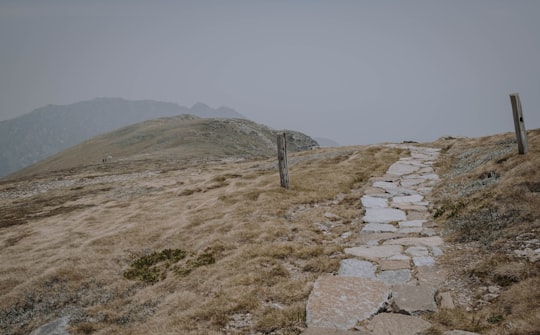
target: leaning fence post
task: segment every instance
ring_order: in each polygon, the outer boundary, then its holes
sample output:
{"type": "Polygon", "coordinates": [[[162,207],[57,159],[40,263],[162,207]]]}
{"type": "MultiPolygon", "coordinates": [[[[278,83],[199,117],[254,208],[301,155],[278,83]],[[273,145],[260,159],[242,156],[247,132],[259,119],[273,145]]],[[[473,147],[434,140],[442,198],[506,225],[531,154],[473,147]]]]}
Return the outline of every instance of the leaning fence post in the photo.
{"type": "Polygon", "coordinates": [[[288,189],[289,187],[289,176],[288,172],[287,151],[286,134],[284,133],[277,134],[277,136],[278,163],[280,178],[281,187],[288,189]]]}
{"type": "Polygon", "coordinates": [[[525,129],[520,99],[518,93],[510,94],[511,105],[512,105],[514,123],[517,140],[518,146],[518,150],[519,154],[524,154],[528,152],[528,145],[527,134],[525,129]]]}

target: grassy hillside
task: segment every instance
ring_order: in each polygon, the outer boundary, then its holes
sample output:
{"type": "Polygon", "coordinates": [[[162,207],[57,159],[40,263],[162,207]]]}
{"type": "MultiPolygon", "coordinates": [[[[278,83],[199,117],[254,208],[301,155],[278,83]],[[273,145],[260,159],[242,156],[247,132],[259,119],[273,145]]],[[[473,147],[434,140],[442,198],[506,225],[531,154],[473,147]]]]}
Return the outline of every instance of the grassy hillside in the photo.
{"type": "MultiPolygon", "coordinates": [[[[265,126],[243,119],[205,119],[187,115],[174,116],[147,121],[126,127],[91,139],[48,158],[16,173],[12,177],[41,173],[46,173],[57,170],[61,171],[79,166],[97,165],[110,164],[131,164],[135,161],[151,161],[155,162],[164,160],[182,162],[187,161],[194,162],[231,158],[241,159],[259,157],[266,157],[274,155],[276,148],[276,136],[277,132],[265,126]]],[[[292,152],[309,149],[317,145],[315,141],[303,134],[288,130],[288,150],[292,152]]]]}
{"type": "MultiPolygon", "coordinates": [[[[275,158],[250,158],[243,160],[182,160],[164,159],[165,153],[179,155],[183,151],[173,145],[148,153],[142,144],[133,143],[143,159],[123,160],[113,155],[113,164],[78,165],[61,172],[25,176],[0,182],[0,249],[0,333],[24,334],[49,321],[69,315],[71,333],[77,334],[299,334],[304,328],[306,301],[315,279],[322,273],[331,273],[337,270],[345,248],[355,246],[362,223],[363,208],[359,200],[371,177],[382,176],[391,164],[409,153],[400,149],[378,145],[319,149],[289,154],[291,190],[280,189],[275,158]]],[[[435,323],[429,334],[438,334],[447,329],[461,329],[490,334],[537,334],[540,328],[539,263],[533,251],[540,247],[538,202],[539,198],[540,130],[529,131],[531,153],[519,157],[512,133],[474,139],[448,139],[426,144],[444,149],[436,168],[442,180],[433,195],[433,211],[447,244],[442,261],[447,278],[442,288],[451,292],[458,308],[423,316],[435,323]]]]}
{"type": "Polygon", "coordinates": [[[445,310],[434,316],[444,326],[458,325],[463,329],[488,334],[539,334],[540,324],[540,230],[540,129],[528,132],[530,151],[525,155],[518,155],[515,135],[511,133],[480,138],[440,140],[438,144],[444,148],[444,154],[439,164],[439,172],[443,180],[434,195],[437,203],[434,214],[443,229],[446,241],[452,242],[452,251],[446,255],[446,263],[449,273],[448,288],[452,288],[462,307],[450,312],[445,310]]]}
{"type": "Polygon", "coordinates": [[[32,112],[10,120],[0,121],[0,178],[93,137],[122,127],[152,119],[163,117],[170,117],[182,114],[188,114],[200,117],[245,118],[230,108],[222,107],[215,109],[199,102],[190,108],[171,103],[147,100],[139,101],[131,101],[118,98],[98,98],[93,100],[80,102],[68,105],[51,105],[36,109],[32,112]]]}

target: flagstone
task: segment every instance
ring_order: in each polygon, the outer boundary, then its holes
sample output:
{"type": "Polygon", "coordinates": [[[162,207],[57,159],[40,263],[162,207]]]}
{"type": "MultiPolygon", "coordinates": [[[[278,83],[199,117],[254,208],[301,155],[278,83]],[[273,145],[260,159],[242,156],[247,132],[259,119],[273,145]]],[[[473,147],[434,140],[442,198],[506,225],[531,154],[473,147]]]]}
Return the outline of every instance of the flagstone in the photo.
{"type": "Polygon", "coordinates": [[[402,228],[422,227],[422,225],[427,221],[425,220],[409,220],[411,221],[407,221],[399,222],[399,227],[402,228]]]}
{"type": "Polygon", "coordinates": [[[411,258],[409,256],[399,253],[401,254],[396,254],[392,256],[387,258],[389,260],[405,260],[410,261],[411,258]]]}
{"type": "Polygon", "coordinates": [[[308,299],[306,310],[306,323],[308,327],[347,329],[353,328],[357,322],[365,320],[376,314],[387,302],[390,292],[389,288],[383,283],[376,281],[358,277],[323,275],[318,278],[308,299]]]}
{"type": "Polygon", "coordinates": [[[418,267],[423,266],[431,266],[435,265],[435,260],[433,257],[429,256],[416,256],[418,257],[413,257],[413,261],[414,265],[418,267]]]}
{"type": "Polygon", "coordinates": [[[388,258],[397,255],[401,253],[402,247],[398,245],[374,246],[363,245],[356,247],[351,248],[347,248],[343,251],[346,253],[358,257],[364,258],[370,260],[377,260],[383,258],[388,258]]]}
{"type": "Polygon", "coordinates": [[[414,246],[406,249],[405,252],[406,253],[414,257],[425,256],[429,256],[429,252],[428,248],[421,246],[414,246]]]}
{"type": "Polygon", "coordinates": [[[406,196],[394,197],[392,200],[393,202],[397,204],[402,203],[414,203],[422,201],[423,197],[422,195],[409,195],[411,196],[406,196]]]}
{"type": "Polygon", "coordinates": [[[362,205],[365,207],[374,207],[381,208],[388,207],[388,203],[386,199],[384,198],[377,197],[371,196],[363,196],[361,199],[362,205]]]}
{"type": "Polygon", "coordinates": [[[383,245],[408,245],[412,246],[416,245],[421,246],[429,246],[427,247],[439,246],[443,244],[442,238],[438,236],[433,236],[431,237],[407,237],[390,240],[384,242],[383,245]]]}
{"type": "Polygon", "coordinates": [[[389,175],[390,174],[401,175],[405,175],[410,174],[418,170],[419,170],[420,167],[415,165],[409,164],[407,164],[403,162],[397,161],[399,162],[392,164],[388,170],[389,175]]]}
{"type": "Polygon", "coordinates": [[[381,271],[377,277],[377,280],[381,281],[389,285],[404,284],[408,282],[412,279],[412,272],[408,269],[400,269],[396,270],[391,270],[381,271]]]}
{"type": "Polygon", "coordinates": [[[360,277],[370,279],[376,279],[375,273],[377,269],[377,266],[370,262],[354,259],[345,259],[340,262],[340,267],[337,273],[342,276],[349,276],[360,277]]]}
{"type": "Polygon", "coordinates": [[[410,259],[405,259],[407,260],[380,260],[379,262],[379,266],[381,271],[389,270],[410,269],[410,259]]]}
{"type": "Polygon", "coordinates": [[[395,304],[399,311],[405,312],[413,315],[425,312],[435,312],[437,309],[435,298],[436,289],[430,286],[418,285],[420,286],[406,285],[397,285],[392,288],[392,296],[395,304]]]}
{"type": "Polygon", "coordinates": [[[406,213],[400,210],[391,208],[367,208],[365,216],[363,218],[364,221],[370,223],[389,223],[395,221],[406,221],[406,213]]]}
{"type": "Polygon", "coordinates": [[[394,225],[385,223],[369,223],[365,225],[361,231],[363,233],[368,233],[387,232],[395,232],[398,230],[397,229],[394,225]]]}

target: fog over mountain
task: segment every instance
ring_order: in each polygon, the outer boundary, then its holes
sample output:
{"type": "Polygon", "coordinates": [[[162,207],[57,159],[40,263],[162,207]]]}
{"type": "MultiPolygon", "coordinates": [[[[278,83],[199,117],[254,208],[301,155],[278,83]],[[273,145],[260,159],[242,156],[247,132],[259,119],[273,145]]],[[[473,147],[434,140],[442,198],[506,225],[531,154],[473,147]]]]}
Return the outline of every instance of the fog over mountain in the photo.
{"type": "Polygon", "coordinates": [[[343,145],[366,144],[403,140],[430,141],[446,135],[472,137],[514,131],[508,94],[518,92],[521,97],[526,127],[532,129],[540,127],[540,11],[539,0],[428,0],[326,1],[308,0],[286,1],[251,1],[239,0],[217,1],[145,1],[135,0],[93,1],[54,0],[42,1],[24,1],[4,0],[0,5],[0,120],[14,118],[46,104],[66,104],[102,96],[122,97],[131,100],[151,99],[189,105],[202,101],[212,106],[229,106],[254,121],[278,129],[295,129],[311,135],[330,138],[343,145]]]}
{"type": "Polygon", "coordinates": [[[201,103],[197,103],[190,108],[171,103],[146,100],[142,101],[131,101],[119,98],[99,98],[92,100],[66,105],[51,105],[37,109],[32,112],[10,120],[0,121],[0,177],[4,176],[99,134],[105,133],[121,127],[156,118],[175,116],[181,114],[189,114],[200,117],[237,118],[246,118],[230,108],[222,107],[215,109],[201,103]]]}

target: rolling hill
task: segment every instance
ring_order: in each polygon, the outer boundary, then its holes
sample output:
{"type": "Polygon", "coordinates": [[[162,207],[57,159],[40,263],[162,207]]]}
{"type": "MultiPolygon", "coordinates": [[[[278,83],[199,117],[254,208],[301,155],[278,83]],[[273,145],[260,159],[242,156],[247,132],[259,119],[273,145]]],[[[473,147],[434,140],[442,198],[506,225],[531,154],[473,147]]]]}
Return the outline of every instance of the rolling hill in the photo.
{"type": "MultiPolygon", "coordinates": [[[[125,164],[137,161],[175,161],[179,162],[208,161],[224,159],[242,159],[260,157],[268,157],[274,155],[276,150],[276,139],[277,131],[245,119],[223,119],[201,118],[190,115],[173,116],[146,121],[132,125],[95,137],[41,161],[13,174],[13,177],[32,174],[41,174],[57,170],[67,170],[75,167],[99,164],[106,162],[110,164],[125,164]]],[[[289,152],[305,151],[319,145],[308,136],[296,131],[286,131],[289,152]]]]}
{"type": "Polygon", "coordinates": [[[125,126],[156,118],[187,114],[202,117],[240,118],[246,118],[228,107],[222,107],[215,109],[199,102],[190,108],[171,103],[147,100],[139,101],[131,101],[118,98],[98,98],[93,100],[80,102],[68,105],[51,105],[36,109],[32,112],[10,120],[0,121],[0,177],[4,176],[93,137],[125,126]]]}

